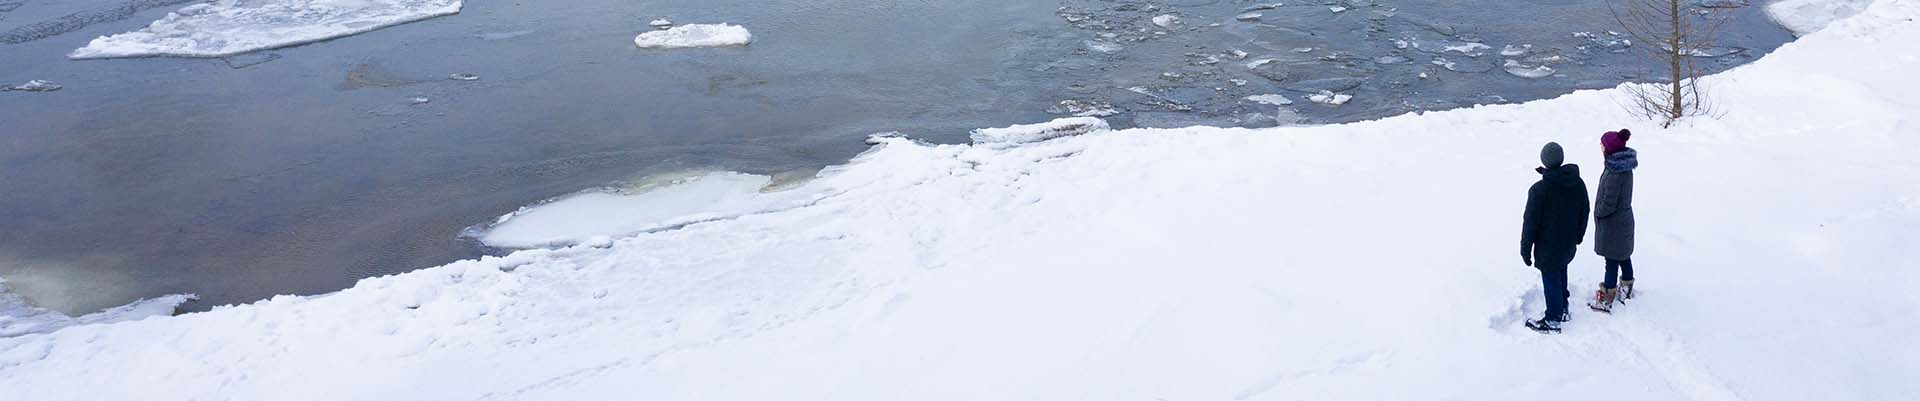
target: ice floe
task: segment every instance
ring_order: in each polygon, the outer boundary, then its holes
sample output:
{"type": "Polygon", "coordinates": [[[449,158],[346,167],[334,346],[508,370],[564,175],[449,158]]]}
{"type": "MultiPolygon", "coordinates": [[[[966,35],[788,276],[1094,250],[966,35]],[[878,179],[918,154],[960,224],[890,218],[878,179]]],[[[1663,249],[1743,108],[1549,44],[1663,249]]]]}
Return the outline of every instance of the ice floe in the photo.
{"type": "Polygon", "coordinates": [[[1263,94],[1261,95],[1256,95],[1248,96],[1244,99],[1250,101],[1263,104],[1280,106],[1293,104],[1294,101],[1282,95],[1276,94],[1263,94]]]}
{"type": "Polygon", "coordinates": [[[299,45],[357,34],[405,23],[459,13],[463,0],[218,0],[184,7],[139,30],[95,38],[84,47],[71,51],[68,57],[76,59],[165,56],[194,57],[220,57],[260,50],[299,45]]]}
{"type": "Polygon", "coordinates": [[[18,85],[9,86],[4,88],[0,88],[0,91],[42,92],[48,92],[60,90],[64,86],[45,80],[32,80],[18,85]]]}
{"type": "Polygon", "coordinates": [[[745,27],[729,24],[688,24],[667,29],[642,33],[634,38],[634,43],[639,47],[644,48],[665,49],[707,47],[742,46],[747,45],[752,41],[752,35],[745,27]]]}

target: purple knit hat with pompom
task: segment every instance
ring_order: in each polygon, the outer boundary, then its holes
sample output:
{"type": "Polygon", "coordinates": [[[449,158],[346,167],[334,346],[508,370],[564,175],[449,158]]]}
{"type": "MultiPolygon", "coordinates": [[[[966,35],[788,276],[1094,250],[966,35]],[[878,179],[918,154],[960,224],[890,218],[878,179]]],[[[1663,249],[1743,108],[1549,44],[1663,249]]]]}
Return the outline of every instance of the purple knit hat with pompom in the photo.
{"type": "Polygon", "coordinates": [[[1604,153],[1609,155],[1620,151],[1626,149],[1626,145],[1631,135],[1630,129],[1622,129],[1621,130],[1608,132],[1604,133],[1600,141],[1604,149],[1604,153]]]}

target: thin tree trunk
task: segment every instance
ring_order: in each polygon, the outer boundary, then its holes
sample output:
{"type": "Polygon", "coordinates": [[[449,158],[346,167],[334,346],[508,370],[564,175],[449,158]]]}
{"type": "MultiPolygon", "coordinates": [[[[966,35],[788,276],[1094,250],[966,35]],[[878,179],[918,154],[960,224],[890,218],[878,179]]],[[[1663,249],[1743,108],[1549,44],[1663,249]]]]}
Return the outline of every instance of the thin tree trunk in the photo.
{"type": "Polygon", "coordinates": [[[1685,110],[1682,87],[1683,74],[1682,65],[1682,57],[1688,56],[1682,48],[1682,38],[1680,0],[1670,0],[1670,19],[1671,34],[1669,38],[1669,57],[1671,77],[1670,84],[1670,93],[1671,99],[1669,114],[1669,123],[1685,116],[1685,110]]]}

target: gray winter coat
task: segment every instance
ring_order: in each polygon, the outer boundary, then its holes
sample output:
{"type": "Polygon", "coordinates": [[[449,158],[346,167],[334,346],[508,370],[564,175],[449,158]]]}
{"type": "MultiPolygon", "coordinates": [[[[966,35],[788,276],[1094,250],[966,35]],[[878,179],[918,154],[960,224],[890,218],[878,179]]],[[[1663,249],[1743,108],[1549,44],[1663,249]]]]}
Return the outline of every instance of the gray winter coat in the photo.
{"type": "Polygon", "coordinates": [[[1638,165],[1636,149],[1628,148],[1607,156],[1604,171],[1600,179],[1593,209],[1595,224],[1595,252],[1607,259],[1618,260],[1628,259],[1633,254],[1635,239],[1635,219],[1632,207],[1633,193],[1633,171],[1638,165]]]}

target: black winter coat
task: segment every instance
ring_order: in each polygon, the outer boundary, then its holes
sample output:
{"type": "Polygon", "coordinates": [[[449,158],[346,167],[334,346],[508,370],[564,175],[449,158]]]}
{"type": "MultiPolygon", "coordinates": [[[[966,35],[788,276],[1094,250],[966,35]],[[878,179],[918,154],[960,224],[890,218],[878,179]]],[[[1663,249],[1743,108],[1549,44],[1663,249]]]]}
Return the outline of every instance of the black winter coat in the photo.
{"type": "Polygon", "coordinates": [[[1546,268],[1564,269],[1573,259],[1577,251],[1577,246],[1583,242],[1587,228],[1589,213],[1589,200],[1585,184],[1580,175],[1578,165],[1567,164],[1551,169],[1543,167],[1535,169],[1544,177],[1530,187],[1525,211],[1521,245],[1522,255],[1532,254],[1535,268],[1546,268]]]}
{"type": "Polygon", "coordinates": [[[1595,252],[1607,259],[1622,260],[1630,258],[1634,248],[1635,217],[1632,206],[1633,198],[1633,171],[1638,166],[1637,151],[1630,148],[1606,156],[1606,167],[1601,177],[1594,202],[1595,252]]]}

